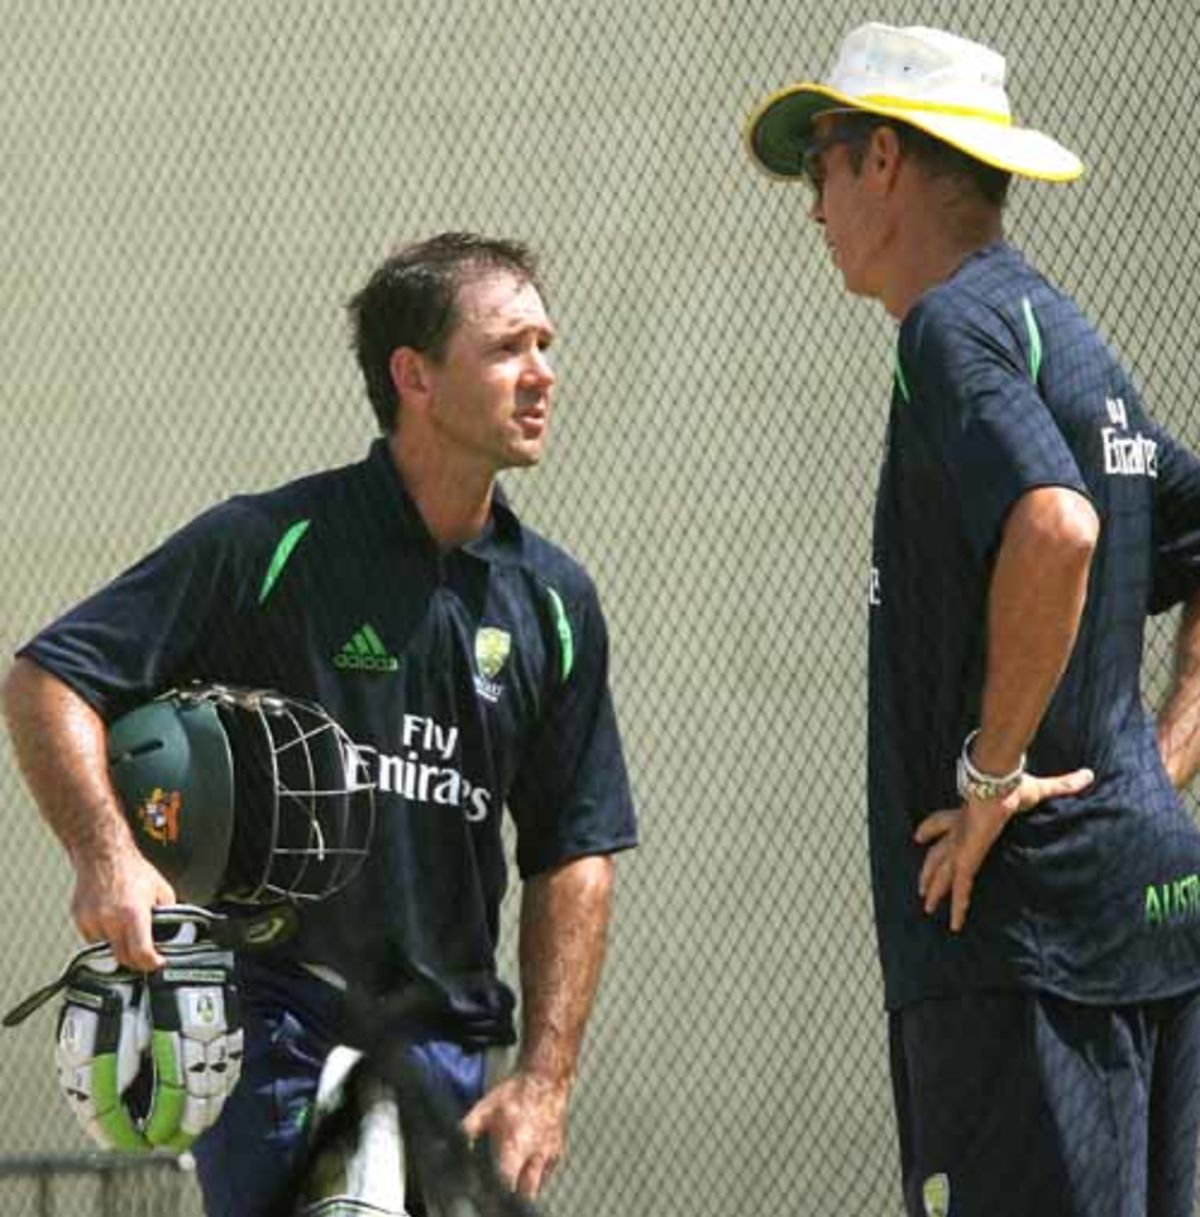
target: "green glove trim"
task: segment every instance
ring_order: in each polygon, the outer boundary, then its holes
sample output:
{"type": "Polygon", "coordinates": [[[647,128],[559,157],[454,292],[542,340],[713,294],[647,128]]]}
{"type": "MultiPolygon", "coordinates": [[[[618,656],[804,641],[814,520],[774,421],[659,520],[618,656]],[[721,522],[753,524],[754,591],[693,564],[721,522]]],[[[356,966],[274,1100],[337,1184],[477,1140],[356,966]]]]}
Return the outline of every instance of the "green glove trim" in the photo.
{"type": "Polygon", "coordinates": [[[138,1130],[118,1091],[116,1053],[108,1053],[95,1058],[91,1068],[92,1096],[97,1113],[94,1125],[105,1135],[107,1147],[122,1152],[143,1152],[150,1148],[146,1139],[138,1130]]]}

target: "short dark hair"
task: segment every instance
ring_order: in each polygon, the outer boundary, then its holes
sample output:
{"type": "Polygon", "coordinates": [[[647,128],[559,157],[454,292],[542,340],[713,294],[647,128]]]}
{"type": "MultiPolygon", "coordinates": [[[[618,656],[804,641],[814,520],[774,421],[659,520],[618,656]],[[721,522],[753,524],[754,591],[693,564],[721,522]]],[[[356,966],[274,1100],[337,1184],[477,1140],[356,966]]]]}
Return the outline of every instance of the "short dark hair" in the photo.
{"type": "Polygon", "coordinates": [[[347,302],[353,341],[369,399],[384,435],[394,430],[399,403],[390,370],[391,354],[400,347],[410,347],[440,361],[459,319],[458,290],[466,282],[504,271],[542,291],[535,254],[523,243],[462,232],[448,232],[398,248],[371,275],[364,287],[347,302]]]}
{"type": "Polygon", "coordinates": [[[834,115],[834,133],[844,138],[853,171],[857,174],[861,171],[871,134],[879,127],[887,126],[896,131],[903,153],[918,161],[931,176],[956,178],[964,182],[982,200],[1001,208],[1005,206],[1012,177],[1011,173],[987,164],[922,130],[901,121],[862,111],[858,112],[841,112],[834,115]]]}

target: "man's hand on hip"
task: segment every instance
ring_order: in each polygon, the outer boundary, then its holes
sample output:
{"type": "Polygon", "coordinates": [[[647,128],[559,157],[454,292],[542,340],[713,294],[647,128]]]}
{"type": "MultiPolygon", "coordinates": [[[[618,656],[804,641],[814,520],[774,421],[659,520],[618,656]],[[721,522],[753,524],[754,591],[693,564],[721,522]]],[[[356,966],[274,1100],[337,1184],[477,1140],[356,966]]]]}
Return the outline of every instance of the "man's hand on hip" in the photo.
{"type": "Polygon", "coordinates": [[[1047,799],[1079,794],[1094,781],[1094,773],[1084,767],[1064,775],[1041,777],[1025,774],[1019,786],[1005,797],[989,800],[969,800],[959,807],[937,811],[924,818],[915,830],[914,839],[918,844],[929,846],[920,874],[918,891],[926,913],[932,914],[946,897],[950,896],[950,929],[959,932],[965,923],[975,879],[989,852],[1011,817],[1028,811],[1047,799]]]}

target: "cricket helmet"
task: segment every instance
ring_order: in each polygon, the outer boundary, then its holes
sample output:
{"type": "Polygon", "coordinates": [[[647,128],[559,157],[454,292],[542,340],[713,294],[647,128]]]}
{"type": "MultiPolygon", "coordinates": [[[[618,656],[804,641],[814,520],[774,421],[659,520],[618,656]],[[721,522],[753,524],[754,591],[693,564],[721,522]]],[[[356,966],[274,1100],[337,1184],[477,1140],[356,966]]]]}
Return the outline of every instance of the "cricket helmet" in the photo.
{"type": "Polygon", "coordinates": [[[169,692],[119,718],[109,726],[108,751],[111,778],[140,851],[170,880],[180,899],[199,906],[218,900],[252,904],[320,900],[345,886],[358,873],[369,848],[374,825],[374,788],[348,734],[318,705],[272,691],[215,684],[198,684],[169,692]]]}

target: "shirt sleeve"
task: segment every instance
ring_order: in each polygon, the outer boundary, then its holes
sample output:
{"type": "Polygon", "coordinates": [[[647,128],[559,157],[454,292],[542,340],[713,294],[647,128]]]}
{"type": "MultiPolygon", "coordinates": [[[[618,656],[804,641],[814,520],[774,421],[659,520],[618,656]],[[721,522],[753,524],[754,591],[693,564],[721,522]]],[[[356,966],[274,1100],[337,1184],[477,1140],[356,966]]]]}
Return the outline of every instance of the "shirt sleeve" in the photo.
{"type": "Polygon", "coordinates": [[[1015,502],[1028,491],[1045,486],[1062,486],[1088,495],[1086,484],[1067,442],[1024,365],[1020,347],[999,316],[977,310],[951,309],[948,302],[922,302],[914,309],[901,328],[899,358],[910,393],[906,408],[916,412],[916,423],[952,480],[962,511],[968,542],[981,561],[989,558],[998,545],[1004,521],[1015,502]]]}
{"type": "Polygon", "coordinates": [[[165,541],[161,546],[44,629],[18,651],[68,684],[108,721],[166,689],[193,679],[208,679],[231,666],[239,643],[238,619],[246,598],[246,581],[239,576],[233,542],[239,526],[232,503],[209,510],[165,541]]]}
{"type": "Polygon", "coordinates": [[[1200,587],[1200,459],[1161,428],[1155,427],[1157,477],[1155,482],[1154,534],[1155,538],[1153,581],[1149,606],[1152,613],[1160,613],[1191,597],[1200,587]]]}
{"type": "Polygon", "coordinates": [[[608,641],[606,625],[594,587],[589,583],[577,602],[565,604],[560,648],[570,647],[570,666],[560,665],[559,682],[517,774],[507,802],[517,827],[517,863],[523,879],[577,856],[615,852],[637,844],[636,818],[608,678],[608,641]]]}

